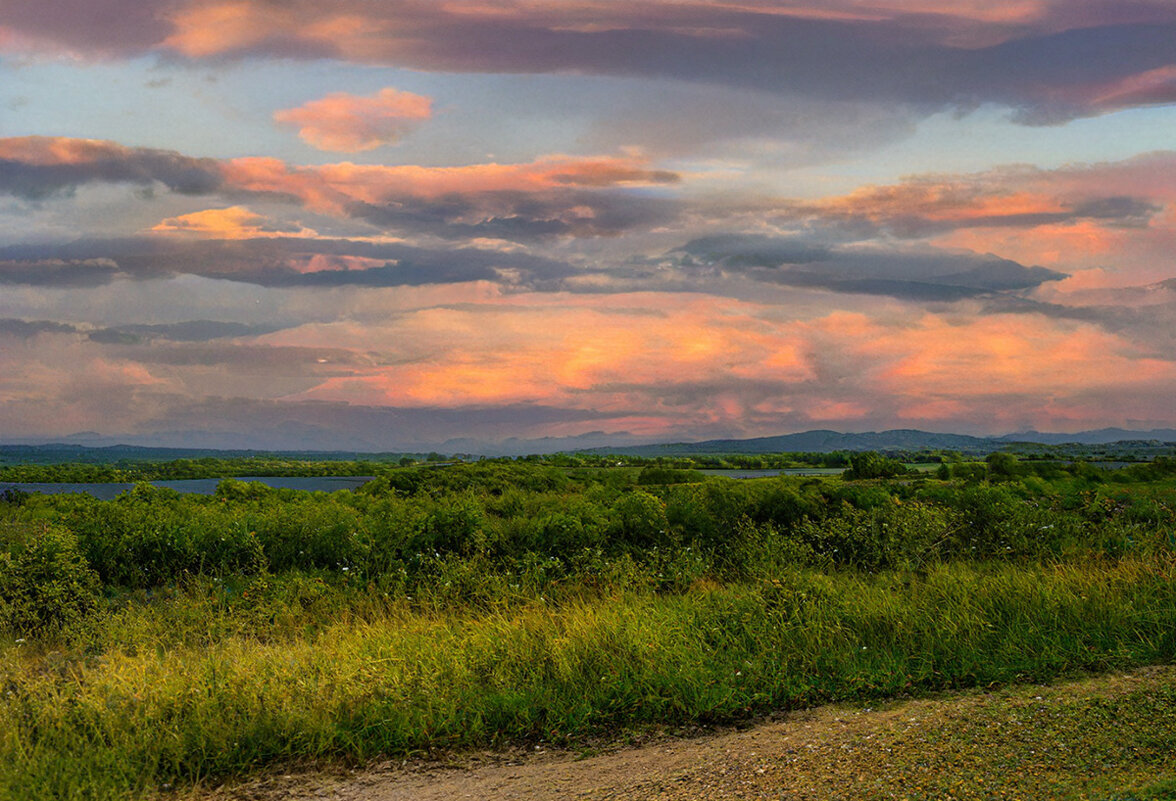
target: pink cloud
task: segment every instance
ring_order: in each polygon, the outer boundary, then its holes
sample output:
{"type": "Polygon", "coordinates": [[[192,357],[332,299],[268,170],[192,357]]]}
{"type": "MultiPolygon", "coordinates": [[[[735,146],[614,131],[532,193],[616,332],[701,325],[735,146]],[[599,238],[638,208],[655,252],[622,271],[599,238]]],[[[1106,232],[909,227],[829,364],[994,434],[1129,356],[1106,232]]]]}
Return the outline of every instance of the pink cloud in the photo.
{"type": "Polygon", "coordinates": [[[564,198],[565,190],[634,187],[676,183],[679,174],[651,168],[643,159],[632,157],[572,157],[556,155],[521,164],[479,164],[450,167],[425,167],[413,165],[357,165],[348,162],[315,166],[294,166],[273,158],[243,158],[222,163],[221,170],[224,183],[235,190],[291,196],[313,211],[338,216],[351,216],[359,209],[401,208],[410,201],[427,203],[444,197],[450,221],[474,224],[490,219],[516,216],[519,195],[531,195],[542,202],[528,211],[593,236],[595,209],[581,198],[564,198]]]}
{"type": "Polygon", "coordinates": [[[352,153],[370,150],[394,143],[415,130],[432,115],[431,98],[391,88],[385,88],[372,96],[358,96],[345,93],[334,93],[296,108],[276,111],[273,118],[279,123],[298,126],[301,139],[321,150],[352,153]]]}

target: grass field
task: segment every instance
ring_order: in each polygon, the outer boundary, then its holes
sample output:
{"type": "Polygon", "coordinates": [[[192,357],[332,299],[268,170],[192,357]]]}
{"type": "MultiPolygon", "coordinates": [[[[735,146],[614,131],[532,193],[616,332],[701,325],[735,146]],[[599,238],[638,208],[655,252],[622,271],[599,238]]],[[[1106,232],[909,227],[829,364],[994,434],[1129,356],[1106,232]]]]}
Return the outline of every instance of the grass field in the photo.
{"type": "Polygon", "coordinates": [[[1176,564],[1165,492],[1153,486],[1138,506],[1084,487],[1054,498],[1011,488],[771,480],[637,487],[631,483],[566,485],[553,475],[530,475],[537,487],[522,493],[491,469],[479,478],[492,489],[377,486],[372,497],[228,489],[214,498],[196,499],[149,491],[111,502],[30,498],[6,510],[0,581],[9,633],[0,642],[0,799],[130,799],[168,787],[189,787],[306,760],[354,764],[387,757],[523,743],[576,744],[636,728],[735,722],[776,710],[1058,678],[1176,661],[1176,564]]]}

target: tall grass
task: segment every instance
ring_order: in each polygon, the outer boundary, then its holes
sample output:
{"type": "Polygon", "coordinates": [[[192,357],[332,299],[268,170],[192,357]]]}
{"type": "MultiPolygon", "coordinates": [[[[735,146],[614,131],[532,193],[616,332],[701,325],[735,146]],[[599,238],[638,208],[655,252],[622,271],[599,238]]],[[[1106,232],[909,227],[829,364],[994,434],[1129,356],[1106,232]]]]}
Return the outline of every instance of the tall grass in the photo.
{"type": "Polygon", "coordinates": [[[532,601],[481,612],[373,604],[367,615],[350,617],[267,641],[243,632],[201,643],[166,641],[157,622],[133,605],[107,624],[126,645],[108,642],[90,658],[18,643],[0,649],[0,799],[128,799],[166,783],[188,783],[242,773],[269,763],[323,757],[359,760],[381,755],[539,739],[562,742],[634,725],[733,720],[761,710],[1023,679],[1043,680],[1069,673],[1176,659],[1176,569],[1170,556],[1054,565],[948,564],[922,572],[832,573],[793,569],[767,581],[720,586],[702,583],[683,594],[660,596],[646,591],[532,601]]]}

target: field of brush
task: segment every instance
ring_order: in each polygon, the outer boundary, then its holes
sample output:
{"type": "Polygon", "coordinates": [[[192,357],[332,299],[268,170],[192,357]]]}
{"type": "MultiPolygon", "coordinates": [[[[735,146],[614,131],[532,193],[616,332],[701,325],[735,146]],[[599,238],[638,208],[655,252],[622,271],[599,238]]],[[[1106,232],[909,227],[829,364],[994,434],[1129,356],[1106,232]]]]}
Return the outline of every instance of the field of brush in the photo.
{"type": "Polygon", "coordinates": [[[531,742],[570,744],[649,726],[733,722],[778,709],[1064,677],[1176,660],[1176,464],[1163,460],[1113,471],[1002,458],[911,475],[881,457],[857,460],[845,478],[712,478],[666,467],[587,469],[509,461],[429,467],[366,466],[379,477],[356,492],[309,493],[225,480],[214,496],[184,495],[143,485],[110,502],[79,495],[5,495],[0,511],[0,799],[137,798],[166,787],[191,787],[286,764],[342,762],[531,742]]]}

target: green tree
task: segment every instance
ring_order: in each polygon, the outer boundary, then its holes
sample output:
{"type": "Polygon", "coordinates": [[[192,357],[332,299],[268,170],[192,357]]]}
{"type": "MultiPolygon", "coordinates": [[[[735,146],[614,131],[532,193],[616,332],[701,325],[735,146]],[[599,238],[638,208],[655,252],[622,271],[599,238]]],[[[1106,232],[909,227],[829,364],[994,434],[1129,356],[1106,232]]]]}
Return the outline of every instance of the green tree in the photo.
{"type": "Polygon", "coordinates": [[[866,451],[852,454],[849,458],[850,467],[844,474],[845,479],[863,479],[888,478],[901,475],[905,475],[908,471],[905,465],[898,460],[886,457],[874,451],[866,451]]]}

